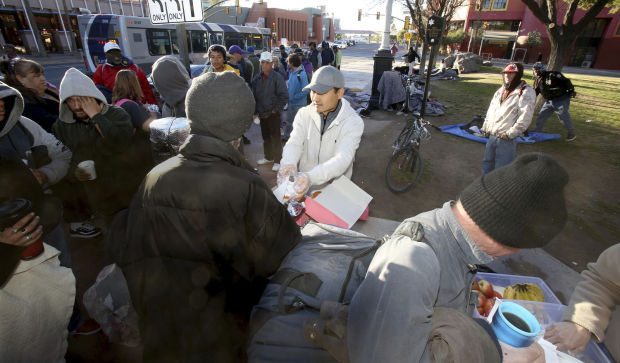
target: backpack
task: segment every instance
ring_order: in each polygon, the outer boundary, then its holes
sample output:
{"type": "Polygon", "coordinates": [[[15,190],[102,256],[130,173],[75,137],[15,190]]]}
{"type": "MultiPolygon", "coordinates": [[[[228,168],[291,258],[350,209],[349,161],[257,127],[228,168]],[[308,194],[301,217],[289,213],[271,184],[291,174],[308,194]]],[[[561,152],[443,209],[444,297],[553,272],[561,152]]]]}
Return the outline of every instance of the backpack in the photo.
{"type": "Polygon", "coordinates": [[[287,361],[334,361],[333,357],[325,350],[304,338],[303,327],[306,320],[320,317],[319,312],[323,301],[336,301],[347,304],[364,278],[372,257],[382,242],[356,232],[318,223],[311,223],[304,227],[302,240],[286,257],[278,270],[271,278],[258,304],[254,306],[250,322],[251,338],[248,350],[249,362],[279,361],[285,356],[287,361]]]}
{"type": "MultiPolygon", "coordinates": [[[[310,223],[304,227],[302,240],[287,256],[276,273],[272,276],[257,305],[253,308],[250,324],[250,342],[248,350],[249,362],[289,361],[294,362],[335,362],[335,358],[324,348],[305,338],[304,323],[321,318],[321,306],[326,302],[336,302],[344,306],[348,305],[357,289],[363,280],[374,255],[385,239],[377,240],[359,233],[324,224],[310,223]]],[[[415,237],[423,238],[423,234],[415,237]]]]}

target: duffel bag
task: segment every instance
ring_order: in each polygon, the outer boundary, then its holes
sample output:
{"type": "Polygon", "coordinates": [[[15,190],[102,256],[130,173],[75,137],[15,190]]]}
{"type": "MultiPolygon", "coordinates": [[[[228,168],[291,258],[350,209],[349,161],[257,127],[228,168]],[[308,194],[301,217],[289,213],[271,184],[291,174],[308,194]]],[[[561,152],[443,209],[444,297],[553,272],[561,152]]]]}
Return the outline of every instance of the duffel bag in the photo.
{"type": "Polygon", "coordinates": [[[286,257],[278,270],[271,278],[258,304],[253,307],[250,325],[252,333],[248,350],[249,362],[336,362],[331,355],[311,341],[304,338],[304,322],[313,319],[320,319],[319,311],[324,300],[348,304],[364,278],[375,252],[383,242],[356,232],[324,224],[311,223],[302,228],[302,240],[286,257]]]}

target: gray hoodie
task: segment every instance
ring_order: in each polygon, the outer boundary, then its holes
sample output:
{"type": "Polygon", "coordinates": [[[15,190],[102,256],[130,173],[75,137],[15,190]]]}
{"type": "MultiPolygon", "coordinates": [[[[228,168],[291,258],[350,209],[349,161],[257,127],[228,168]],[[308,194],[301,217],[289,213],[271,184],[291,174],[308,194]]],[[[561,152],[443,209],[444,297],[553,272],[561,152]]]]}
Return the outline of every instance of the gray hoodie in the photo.
{"type": "Polygon", "coordinates": [[[0,121],[0,159],[19,161],[26,159],[26,152],[37,146],[45,146],[51,162],[37,169],[47,176],[48,180],[48,185],[52,185],[58,182],[66,175],[72,155],[71,151],[51,134],[47,132],[35,122],[23,116],[24,102],[20,93],[16,90],[0,82],[0,97],[5,103],[5,119],[0,121]]]}
{"type": "Polygon", "coordinates": [[[173,56],[165,56],[160,58],[153,64],[152,71],[152,76],[153,82],[157,90],[164,101],[162,109],[162,117],[185,117],[185,98],[191,82],[189,74],[179,59],[173,56]]]}
{"type": "Polygon", "coordinates": [[[107,101],[104,95],[97,88],[90,78],[75,68],[69,68],[66,72],[61,82],[59,91],[60,101],[59,119],[64,122],[69,123],[75,123],[75,119],[74,114],[65,102],[70,96],[85,96],[94,98],[101,101],[105,105],[107,101]]]}

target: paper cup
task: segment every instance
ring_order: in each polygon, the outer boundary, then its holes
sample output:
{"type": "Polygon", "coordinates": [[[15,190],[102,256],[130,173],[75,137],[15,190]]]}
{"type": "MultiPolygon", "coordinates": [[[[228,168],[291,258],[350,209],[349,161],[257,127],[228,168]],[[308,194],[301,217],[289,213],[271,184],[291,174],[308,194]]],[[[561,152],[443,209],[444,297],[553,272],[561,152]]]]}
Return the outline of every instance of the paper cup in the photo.
{"type": "Polygon", "coordinates": [[[93,180],[97,178],[97,176],[95,168],[95,164],[93,160],[86,160],[81,162],[76,166],[81,169],[90,175],[89,180],[93,180]]]}

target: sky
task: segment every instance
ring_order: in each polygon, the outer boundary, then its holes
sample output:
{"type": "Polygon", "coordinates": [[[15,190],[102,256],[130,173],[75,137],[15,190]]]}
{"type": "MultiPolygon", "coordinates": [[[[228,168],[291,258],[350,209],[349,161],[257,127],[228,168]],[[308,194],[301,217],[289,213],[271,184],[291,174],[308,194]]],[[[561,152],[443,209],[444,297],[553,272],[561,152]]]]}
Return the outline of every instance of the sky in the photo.
{"type": "MultiPolygon", "coordinates": [[[[278,8],[290,10],[297,10],[308,7],[317,7],[321,5],[325,5],[328,14],[340,19],[341,29],[352,30],[366,30],[383,31],[385,23],[385,1],[381,0],[264,0],[270,8],[278,8]],[[362,8],[362,20],[358,22],[358,9],[362,8]],[[377,11],[381,12],[380,20],[377,20],[376,15],[377,11]]],[[[395,1],[392,10],[392,16],[404,19],[404,14],[405,8],[401,6],[399,1],[395,1]]],[[[240,0],[240,6],[245,7],[251,7],[252,3],[257,2],[257,0],[240,0]]],[[[403,25],[402,21],[394,19],[394,23],[398,29],[403,25]]],[[[225,5],[234,5],[234,1],[226,1],[225,5]]]]}

